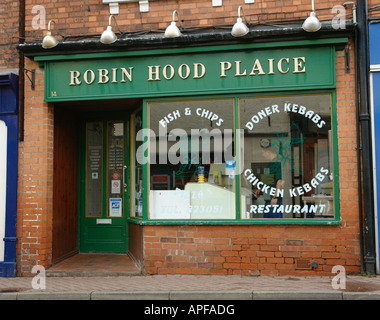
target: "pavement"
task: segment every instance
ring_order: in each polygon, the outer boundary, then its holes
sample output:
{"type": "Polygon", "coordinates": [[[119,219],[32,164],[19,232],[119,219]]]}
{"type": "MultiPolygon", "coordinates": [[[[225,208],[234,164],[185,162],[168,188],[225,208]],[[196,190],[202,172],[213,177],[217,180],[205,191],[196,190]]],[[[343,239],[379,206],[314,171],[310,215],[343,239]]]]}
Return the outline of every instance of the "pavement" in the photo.
{"type": "Polygon", "coordinates": [[[177,300],[236,300],[380,300],[380,276],[368,277],[359,275],[355,276],[348,276],[337,282],[333,275],[329,277],[298,277],[288,276],[280,277],[258,276],[249,276],[189,275],[142,275],[120,276],[54,276],[42,277],[40,273],[37,277],[0,278],[0,300],[177,300]]]}

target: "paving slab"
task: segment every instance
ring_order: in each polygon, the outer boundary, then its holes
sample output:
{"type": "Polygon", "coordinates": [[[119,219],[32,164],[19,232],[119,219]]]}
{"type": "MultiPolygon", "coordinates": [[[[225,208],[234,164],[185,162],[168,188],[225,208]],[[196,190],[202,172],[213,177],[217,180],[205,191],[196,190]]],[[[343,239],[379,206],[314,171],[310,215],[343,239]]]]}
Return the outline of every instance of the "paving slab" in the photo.
{"type": "Polygon", "coordinates": [[[169,292],[157,291],[136,291],[132,292],[91,292],[91,300],[169,300],[169,292]]]}
{"type": "Polygon", "coordinates": [[[91,294],[91,292],[71,292],[68,291],[64,292],[23,292],[17,293],[17,300],[90,300],[91,294]]]}
{"type": "Polygon", "coordinates": [[[342,300],[342,292],[338,291],[330,291],[326,292],[320,291],[258,291],[253,293],[253,300],[342,300]]]}
{"type": "Polygon", "coordinates": [[[11,292],[13,293],[0,293],[0,300],[17,300],[17,293],[15,293],[11,292]]]}
{"type": "Polygon", "coordinates": [[[378,292],[342,292],[343,300],[380,300],[380,291],[376,291],[378,292]]]}
{"type": "Polygon", "coordinates": [[[170,291],[170,300],[252,300],[252,291],[230,291],[227,290],[223,291],[170,291]]]}

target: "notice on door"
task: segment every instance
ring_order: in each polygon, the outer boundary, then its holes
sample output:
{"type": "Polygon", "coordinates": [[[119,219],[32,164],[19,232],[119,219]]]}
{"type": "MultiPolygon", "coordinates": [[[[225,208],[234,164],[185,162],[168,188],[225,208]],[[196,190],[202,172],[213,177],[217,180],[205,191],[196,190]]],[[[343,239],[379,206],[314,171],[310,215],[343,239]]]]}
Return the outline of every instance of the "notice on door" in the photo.
{"type": "Polygon", "coordinates": [[[109,201],[109,216],[112,217],[122,217],[122,198],[110,198],[109,201]]]}
{"type": "Polygon", "coordinates": [[[120,180],[112,180],[112,191],[111,189],[112,194],[120,194],[121,192],[121,184],[120,180]]]}

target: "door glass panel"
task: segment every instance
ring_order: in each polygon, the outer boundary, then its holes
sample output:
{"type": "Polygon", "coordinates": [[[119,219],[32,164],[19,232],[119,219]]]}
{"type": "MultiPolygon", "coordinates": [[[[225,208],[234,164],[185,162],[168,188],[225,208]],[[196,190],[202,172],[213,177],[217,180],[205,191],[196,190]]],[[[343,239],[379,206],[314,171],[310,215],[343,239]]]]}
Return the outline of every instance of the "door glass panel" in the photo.
{"type": "Polygon", "coordinates": [[[123,217],[123,212],[122,208],[123,200],[123,191],[124,171],[123,167],[124,163],[124,121],[108,121],[107,144],[108,148],[107,153],[108,160],[107,161],[108,166],[107,171],[107,194],[108,212],[108,216],[113,217],[123,217]]]}
{"type": "Polygon", "coordinates": [[[86,217],[102,217],[102,198],[103,156],[103,129],[102,122],[88,122],[86,125],[86,217]]]}
{"type": "MultiPolygon", "coordinates": [[[[142,217],[142,207],[143,185],[143,176],[141,160],[137,158],[136,153],[137,155],[137,151],[141,146],[143,142],[135,140],[133,141],[134,145],[134,153],[132,154],[133,158],[134,170],[132,173],[132,185],[134,189],[132,189],[132,216],[138,217],[142,217]]],[[[134,114],[133,119],[133,138],[142,130],[142,110],[139,110],[134,114]]]]}

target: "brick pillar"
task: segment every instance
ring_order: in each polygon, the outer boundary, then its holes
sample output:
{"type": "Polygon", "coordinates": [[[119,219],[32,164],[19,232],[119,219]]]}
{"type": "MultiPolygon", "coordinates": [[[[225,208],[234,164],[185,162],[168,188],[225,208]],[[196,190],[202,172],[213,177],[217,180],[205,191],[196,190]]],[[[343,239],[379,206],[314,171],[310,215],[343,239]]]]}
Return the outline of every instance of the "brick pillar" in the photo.
{"type": "Polygon", "coordinates": [[[29,80],[25,78],[25,130],[24,141],[20,142],[19,147],[18,205],[17,228],[17,274],[23,276],[31,275],[31,271],[34,265],[41,265],[46,267],[51,264],[52,246],[53,189],[54,113],[53,105],[44,102],[44,69],[38,68],[38,64],[26,58],[26,69],[36,69],[35,90],[32,92],[29,80]]]}

